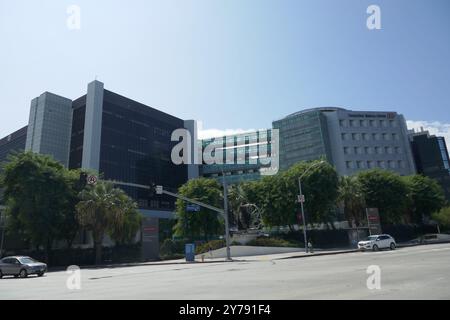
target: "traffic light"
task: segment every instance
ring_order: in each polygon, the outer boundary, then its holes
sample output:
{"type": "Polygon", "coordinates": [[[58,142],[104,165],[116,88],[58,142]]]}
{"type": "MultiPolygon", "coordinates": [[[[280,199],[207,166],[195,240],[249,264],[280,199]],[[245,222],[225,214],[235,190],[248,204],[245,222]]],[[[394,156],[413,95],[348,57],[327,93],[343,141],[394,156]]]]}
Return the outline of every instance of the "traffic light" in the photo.
{"type": "Polygon", "coordinates": [[[156,185],[155,183],[151,183],[150,185],[149,194],[148,194],[150,198],[153,198],[156,194],[156,185]]]}

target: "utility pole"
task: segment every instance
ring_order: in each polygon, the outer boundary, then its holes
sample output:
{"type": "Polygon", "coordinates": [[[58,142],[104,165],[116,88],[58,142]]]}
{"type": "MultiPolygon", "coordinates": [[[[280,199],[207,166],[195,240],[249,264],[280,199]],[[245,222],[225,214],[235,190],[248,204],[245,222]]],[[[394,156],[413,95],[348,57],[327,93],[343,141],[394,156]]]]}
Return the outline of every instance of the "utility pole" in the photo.
{"type": "Polygon", "coordinates": [[[306,229],[306,224],[304,212],[304,206],[305,198],[302,192],[302,189],[301,180],[305,174],[311,170],[313,168],[321,165],[327,163],[323,160],[322,159],[321,161],[314,163],[304,171],[302,175],[298,177],[299,190],[300,194],[299,195],[298,201],[300,202],[303,224],[303,232],[304,238],[305,252],[308,253],[308,245],[306,229]]]}
{"type": "Polygon", "coordinates": [[[225,177],[225,175],[222,170],[223,178],[224,198],[224,210],[225,228],[226,236],[225,241],[226,239],[226,245],[227,261],[231,261],[230,241],[229,226],[228,205],[228,194],[227,185],[225,177]]]}
{"type": "Polygon", "coordinates": [[[305,246],[305,253],[308,253],[308,244],[306,230],[306,224],[304,212],[304,204],[303,206],[304,200],[304,196],[302,192],[301,179],[301,177],[298,178],[298,179],[300,195],[299,200],[301,206],[301,210],[303,225],[304,244],[305,246]]]}

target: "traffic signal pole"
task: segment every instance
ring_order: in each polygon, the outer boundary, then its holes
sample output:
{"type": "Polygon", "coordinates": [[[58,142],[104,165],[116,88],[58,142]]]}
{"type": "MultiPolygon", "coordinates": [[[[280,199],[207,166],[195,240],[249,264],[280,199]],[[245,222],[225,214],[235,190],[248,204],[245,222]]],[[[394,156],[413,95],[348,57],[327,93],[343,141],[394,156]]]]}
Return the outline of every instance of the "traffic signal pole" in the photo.
{"type": "Polygon", "coordinates": [[[226,181],[224,176],[223,186],[224,184],[224,210],[207,204],[166,190],[161,186],[151,185],[151,186],[132,183],[128,183],[116,181],[110,181],[115,184],[128,186],[141,188],[146,189],[152,191],[154,190],[156,194],[163,194],[168,195],[199,206],[209,209],[218,213],[224,218],[225,222],[225,228],[226,236],[225,234],[226,248],[226,252],[227,254],[226,261],[232,261],[231,255],[230,244],[229,222],[228,211],[228,197],[226,181]]]}
{"type": "Polygon", "coordinates": [[[228,204],[227,193],[226,182],[224,182],[224,209],[217,208],[199,201],[194,200],[181,195],[164,190],[162,186],[156,186],[156,194],[163,194],[171,196],[182,200],[188,202],[195,204],[214,211],[222,215],[225,221],[225,228],[226,236],[225,234],[226,248],[226,255],[227,253],[226,261],[232,261],[231,255],[230,244],[229,224],[228,213],[228,204]]]}

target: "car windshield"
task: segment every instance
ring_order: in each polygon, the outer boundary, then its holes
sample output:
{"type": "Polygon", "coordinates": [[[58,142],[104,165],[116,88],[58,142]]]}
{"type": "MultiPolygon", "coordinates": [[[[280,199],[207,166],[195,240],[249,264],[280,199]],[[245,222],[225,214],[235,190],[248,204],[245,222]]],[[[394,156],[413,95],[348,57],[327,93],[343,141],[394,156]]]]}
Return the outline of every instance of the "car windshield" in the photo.
{"type": "Polygon", "coordinates": [[[378,236],[370,236],[365,240],[370,241],[376,240],[378,236]]]}
{"type": "Polygon", "coordinates": [[[19,258],[19,261],[23,264],[34,263],[38,262],[37,261],[29,257],[22,257],[24,258],[19,258]]]}

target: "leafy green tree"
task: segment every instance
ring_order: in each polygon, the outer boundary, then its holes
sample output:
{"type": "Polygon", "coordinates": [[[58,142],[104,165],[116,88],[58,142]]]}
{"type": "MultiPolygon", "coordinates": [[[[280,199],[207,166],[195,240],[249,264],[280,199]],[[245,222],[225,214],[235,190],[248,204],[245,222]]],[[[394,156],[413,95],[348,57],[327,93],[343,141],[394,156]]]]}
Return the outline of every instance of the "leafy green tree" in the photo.
{"type": "Polygon", "coordinates": [[[365,202],[368,207],[379,208],[380,218],[382,224],[397,223],[401,221],[408,206],[408,187],[401,177],[397,174],[390,171],[378,169],[363,171],[357,174],[357,180],[361,187],[361,191],[364,197],[365,202]]]}
{"type": "Polygon", "coordinates": [[[354,221],[358,226],[364,218],[365,208],[364,197],[361,191],[361,187],[356,176],[342,176],[339,181],[338,196],[338,202],[343,205],[346,218],[349,221],[354,221]]]}
{"type": "MultiPolygon", "coordinates": [[[[285,193],[291,201],[296,199],[299,193],[298,178],[302,176],[302,192],[305,196],[305,201],[304,206],[311,222],[327,222],[332,220],[331,212],[335,205],[338,195],[338,188],[339,180],[338,175],[334,167],[327,162],[320,164],[318,160],[307,162],[299,162],[283,174],[286,181],[286,189],[285,193]]],[[[298,207],[298,203],[290,202],[290,206],[294,208],[298,207]]]]}
{"type": "Polygon", "coordinates": [[[305,210],[309,215],[309,221],[316,222],[329,221],[331,217],[329,216],[330,211],[334,206],[337,196],[338,182],[338,177],[334,168],[327,163],[319,164],[319,160],[309,162],[300,162],[289,169],[276,175],[264,177],[260,181],[245,184],[243,188],[246,189],[247,199],[251,202],[256,204],[261,208],[264,225],[269,226],[288,226],[293,231],[293,225],[297,223],[297,219],[296,215],[299,211],[299,206],[297,199],[299,192],[298,178],[302,176],[302,192],[305,196],[306,200],[305,205],[305,210]]]}
{"type": "Polygon", "coordinates": [[[69,188],[69,192],[67,195],[67,205],[64,211],[64,221],[61,226],[59,230],[60,236],[61,239],[65,240],[68,248],[72,248],[73,242],[77,234],[80,230],[80,226],[77,219],[76,206],[80,199],[80,193],[84,188],[84,184],[80,184],[80,173],[83,171],[78,169],[79,170],[66,170],[66,180],[69,188]]]}
{"type": "MultiPolygon", "coordinates": [[[[201,207],[199,212],[187,212],[186,207],[188,203],[182,200],[178,199],[176,203],[176,214],[177,222],[174,227],[174,232],[176,236],[188,238],[203,237],[206,242],[214,235],[222,234],[224,225],[218,213],[205,208],[201,207]]],[[[189,181],[179,188],[179,194],[189,198],[195,200],[220,208],[223,206],[223,199],[220,185],[216,180],[203,178],[197,178],[189,181]]]]}
{"type": "Polygon", "coordinates": [[[444,207],[439,210],[439,211],[432,214],[432,219],[436,221],[439,225],[443,226],[445,229],[449,230],[450,228],[450,207],[444,207]]]}
{"type": "Polygon", "coordinates": [[[23,239],[27,240],[37,247],[43,246],[47,254],[47,260],[50,259],[53,243],[57,240],[66,238],[62,231],[69,226],[78,229],[71,218],[73,214],[73,205],[71,201],[73,193],[70,182],[70,175],[63,165],[48,156],[26,152],[13,155],[4,166],[2,173],[1,183],[4,189],[4,196],[8,209],[7,213],[9,217],[9,231],[21,235],[23,239]]]}
{"type": "Polygon", "coordinates": [[[270,227],[275,226],[282,226],[289,225],[291,228],[295,222],[295,213],[293,210],[292,203],[296,199],[288,199],[286,192],[286,188],[285,181],[280,173],[276,175],[263,177],[254,187],[254,189],[258,194],[256,198],[256,204],[261,208],[263,224],[270,227]]]}
{"type": "Polygon", "coordinates": [[[438,211],[443,207],[445,200],[443,189],[434,179],[420,175],[408,176],[403,178],[408,187],[409,191],[409,197],[411,200],[411,209],[414,222],[422,224],[425,217],[430,218],[432,213],[438,211]]]}
{"type": "Polygon", "coordinates": [[[94,243],[95,257],[95,263],[100,265],[102,257],[102,245],[104,237],[108,232],[118,239],[122,240],[127,237],[127,232],[123,231],[129,227],[126,222],[128,214],[134,210],[136,205],[130,200],[123,190],[114,187],[111,182],[99,181],[96,185],[87,187],[80,194],[81,201],[76,206],[77,214],[77,218],[81,226],[92,233],[94,243]]]}

